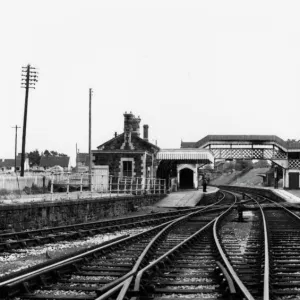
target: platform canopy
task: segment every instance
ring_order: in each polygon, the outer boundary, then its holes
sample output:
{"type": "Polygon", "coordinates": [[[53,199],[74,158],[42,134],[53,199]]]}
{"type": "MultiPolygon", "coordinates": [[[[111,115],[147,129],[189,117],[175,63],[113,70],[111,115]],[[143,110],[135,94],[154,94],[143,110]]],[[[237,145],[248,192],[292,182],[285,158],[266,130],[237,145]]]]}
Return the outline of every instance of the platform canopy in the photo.
{"type": "Polygon", "coordinates": [[[189,161],[199,163],[209,164],[214,162],[214,157],[211,151],[210,151],[206,149],[190,148],[188,149],[162,149],[158,151],[156,158],[158,160],[163,160],[184,161],[189,161]]]}

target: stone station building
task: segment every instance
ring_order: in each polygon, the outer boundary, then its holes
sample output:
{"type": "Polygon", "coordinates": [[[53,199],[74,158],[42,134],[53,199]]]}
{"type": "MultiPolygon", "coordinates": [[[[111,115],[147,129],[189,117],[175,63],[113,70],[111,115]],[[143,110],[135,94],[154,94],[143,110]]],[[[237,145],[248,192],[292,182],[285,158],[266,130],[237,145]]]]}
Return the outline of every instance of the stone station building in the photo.
{"type": "Polygon", "coordinates": [[[179,188],[198,188],[198,173],[199,167],[213,162],[213,156],[209,150],[192,148],[188,149],[161,149],[156,145],[149,142],[149,125],[143,125],[143,137],[140,136],[140,125],[141,119],[135,116],[131,113],[124,113],[124,132],[119,135],[116,134],[112,139],[102,144],[92,151],[94,166],[108,166],[110,175],[117,177],[137,177],[142,178],[144,182],[149,178],[158,178],[165,179],[168,189],[172,183],[177,182],[179,188]]]}

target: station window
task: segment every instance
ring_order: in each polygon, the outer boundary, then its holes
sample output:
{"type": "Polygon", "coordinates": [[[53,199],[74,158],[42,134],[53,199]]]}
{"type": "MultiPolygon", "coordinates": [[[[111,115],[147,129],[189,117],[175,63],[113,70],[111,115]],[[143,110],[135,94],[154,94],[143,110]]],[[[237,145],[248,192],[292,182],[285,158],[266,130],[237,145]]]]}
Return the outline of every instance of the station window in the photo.
{"type": "Polygon", "coordinates": [[[133,177],[132,176],[132,161],[123,161],[123,176],[133,177]]]}

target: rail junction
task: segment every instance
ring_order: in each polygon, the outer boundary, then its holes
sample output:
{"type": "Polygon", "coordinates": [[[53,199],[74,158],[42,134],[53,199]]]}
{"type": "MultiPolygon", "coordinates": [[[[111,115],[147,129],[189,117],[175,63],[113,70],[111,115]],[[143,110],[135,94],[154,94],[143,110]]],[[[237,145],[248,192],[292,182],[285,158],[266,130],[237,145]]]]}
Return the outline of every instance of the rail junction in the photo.
{"type": "Polygon", "coordinates": [[[299,255],[300,251],[299,241],[300,237],[300,211],[296,206],[288,207],[279,202],[259,194],[255,191],[246,193],[237,189],[230,191],[223,188],[213,204],[205,206],[129,218],[120,218],[116,220],[81,224],[71,226],[1,235],[2,255],[28,247],[34,247],[34,241],[40,244],[59,241],[64,236],[68,239],[79,239],[88,235],[94,235],[130,229],[136,230],[92,247],[21,270],[0,277],[0,299],[118,299],[247,299],[298,299],[300,295],[299,255]],[[236,209],[240,202],[244,207],[244,222],[238,222],[236,209]]]}

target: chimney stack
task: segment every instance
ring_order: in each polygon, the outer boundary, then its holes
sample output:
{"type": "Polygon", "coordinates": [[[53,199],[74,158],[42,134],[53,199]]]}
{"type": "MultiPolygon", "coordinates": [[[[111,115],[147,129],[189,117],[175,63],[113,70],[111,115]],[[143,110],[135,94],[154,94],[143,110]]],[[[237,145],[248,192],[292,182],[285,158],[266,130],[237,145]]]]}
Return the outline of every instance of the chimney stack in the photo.
{"type": "Polygon", "coordinates": [[[133,117],[132,122],[132,133],[138,135],[136,136],[140,136],[140,121],[141,121],[140,117],[137,117],[137,119],[134,115],[133,117]]]}
{"type": "Polygon", "coordinates": [[[149,141],[148,138],[148,132],[149,126],[147,125],[143,125],[143,139],[148,142],[149,141]]]}
{"type": "Polygon", "coordinates": [[[125,112],[124,117],[124,133],[130,134],[131,133],[133,128],[132,124],[134,116],[131,112],[129,113],[125,112]]]}

